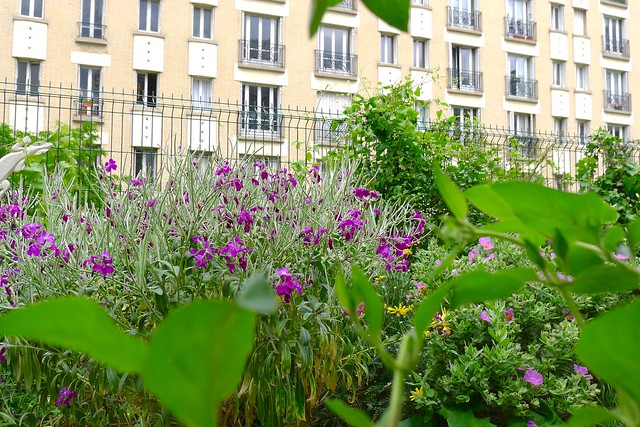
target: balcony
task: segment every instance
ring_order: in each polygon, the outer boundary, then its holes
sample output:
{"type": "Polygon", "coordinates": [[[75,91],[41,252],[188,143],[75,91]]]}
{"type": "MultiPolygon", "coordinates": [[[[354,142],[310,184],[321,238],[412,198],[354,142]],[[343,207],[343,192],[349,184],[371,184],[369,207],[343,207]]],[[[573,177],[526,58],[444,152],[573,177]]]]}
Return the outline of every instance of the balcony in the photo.
{"type": "Polygon", "coordinates": [[[615,92],[604,90],[604,110],[610,112],[614,112],[631,113],[631,95],[628,93],[619,92],[615,92]]]}
{"type": "Polygon", "coordinates": [[[482,31],[481,20],[481,12],[477,11],[473,11],[447,6],[447,26],[451,28],[458,28],[476,31],[482,31]]]}
{"type": "Polygon", "coordinates": [[[340,10],[351,11],[355,12],[357,10],[356,3],[357,5],[356,0],[342,0],[341,2],[331,7],[340,10]]]}
{"type": "Polygon", "coordinates": [[[619,57],[624,58],[630,58],[630,53],[629,40],[625,39],[619,39],[611,38],[607,36],[603,36],[602,40],[603,44],[603,55],[619,57]]]}
{"type": "Polygon", "coordinates": [[[95,97],[81,97],[77,100],[77,113],[79,116],[100,117],[102,116],[102,102],[99,98],[95,97]]]}
{"type": "Polygon", "coordinates": [[[627,7],[628,1],[629,0],[601,0],[601,3],[618,5],[620,6],[627,7]]]}
{"type": "Polygon", "coordinates": [[[327,117],[316,119],[314,126],[314,138],[315,142],[324,145],[335,146],[344,143],[348,128],[347,121],[334,118],[327,117]]]}
{"type": "Polygon", "coordinates": [[[357,56],[352,54],[322,50],[316,50],[315,53],[316,63],[315,70],[317,73],[341,75],[355,77],[357,74],[357,56]]]}
{"type": "Polygon", "coordinates": [[[528,20],[522,20],[513,18],[505,17],[505,37],[522,40],[532,41],[536,41],[536,22],[528,20]]]}
{"type": "Polygon", "coordinates": [[[448,78],[447,89],[476,92],[483,92],[483,76],[481,72],[463,70],[452,68],[448,68],[448,78]]]}
{"type": "Polygon", "coordinates": [[[284,59],[285,47],[282,45],[266,42],[261,42],[257,40],[239,40],[239,63],[243,64],[260,65],[280,68],[284,68],[284,59]]]}
{"type": "Polygon", "coordinates": [[[519,133],[509,137],[509,143],[512,149],[511,152],[514,157],[528,159],[536,158],[538,156],[538,152],[540,139],[531,135],[524,133],[519,133]]]}
{"type": "Polygon", "coordinates": [[[106,26],[102,25],[98,25],[93,23],[87,22],[79,22],[79,37],[82,38],[102,40],[105,40],[105,34],[106,26]]]}
{"type": "Polygon", "coordinates": [[[537,80],[516,77],[506,76],[506,96],[511,97],[526,98],[524,99],[536,100],[538,99],[537,90],[537,80]]]}
{"type": "Polygon", "coordinates": [[[239,125],[240,135],[247,138],[266,139],[281,139],[282,135],[282,124],[283,116],[277,113],[275,108],[261,107],[251,105],[247,106],[243,106],[243,109],[247,108],[249,109],[238,113],[239,117],[239,125]]]}

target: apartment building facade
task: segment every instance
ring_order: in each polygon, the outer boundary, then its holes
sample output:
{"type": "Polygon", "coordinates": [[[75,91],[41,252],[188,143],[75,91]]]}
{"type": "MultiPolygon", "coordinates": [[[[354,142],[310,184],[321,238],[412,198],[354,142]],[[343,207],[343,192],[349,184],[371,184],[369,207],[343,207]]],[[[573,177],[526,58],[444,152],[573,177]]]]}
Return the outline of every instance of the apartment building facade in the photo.
{"type": "MultiPolygon", "coordinates": [[[[106,149],[116,144],[129,158],[134,173],[153,168],[155,154],[171,145],[203,154],[225,146],[238,154],[258,154],[272,160],[289,160],[303,139],[319,157],[331,138],[331,122],[320,122],[313,133],[293,136],[282,132],[282,109],[287,106],[320,113],[339,112],[355,93],[365,92],[377,83],[390,84],[411,75],[425,102],[436,97],[446,102],[446,114],[457,115],[462,123],[473,118],[524,137],[539,130],[587,138],[591,129],[602,127],[625,139],[639,139],[640,130],[633,126],[634,110],[632,88],[640,75],[632,66],[632,58],[640,56],[640,26],[640,3],[623,0],[411,0],[409,32],[401,32],[375,17],[357,0],[346,0],[328,10],[316,35],[309,37],[311,0],[5,0],[0,3],[0,80],[4,79],[2,121],[15,128],[34,132],[51,127],[55,121],[93,122],[106,149]],[[167,99],[180,106],[180,126],[166,124],[167,99]],[[219,99],[238,106],[233,119],[220,120],[219,99]],[[60,88],[55,97],[49,93],[53,85],[60,88]],[[50,112],[68,110],[68,117],[50,112]]],[[[426,104],[417,106],[424,121],[436,115],[426,104]]]]}

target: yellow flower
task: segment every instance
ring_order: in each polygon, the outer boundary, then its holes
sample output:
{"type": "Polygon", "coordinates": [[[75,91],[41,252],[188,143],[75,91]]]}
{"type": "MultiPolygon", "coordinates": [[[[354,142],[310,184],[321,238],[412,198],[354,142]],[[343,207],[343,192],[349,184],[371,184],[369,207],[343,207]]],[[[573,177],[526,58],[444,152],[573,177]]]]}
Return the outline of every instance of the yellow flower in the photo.
{"type": "Polygon", "coordinates": [[[446,333],[447,335],[451,334],[452,330],[447,324],[443,322],[441,326],[442,328],[442,332],[446,333]]]}
{"type": "Polygon", "coordinates": [[[374,283],[376,283],[376,284],[380,282],[385,279],[385,276],[383,275],[381,275],[374,278],[374,283]]]}
{"type": "Polygon", "coordinates": [[[387,312],[391,314],[397,314],[395,315],[405,316],[413,309],[413,305],[404,306],[401,302],[398,306],[393,306],[387,307],[387,312]]]}
{"type": "Polygon", "coordinates": [[[411,392],[410,399],[411,401],[415,401],[417,397],[423,397],[424,393],[422,386],[412,391],[411,392]]]}
{"type": "Polygon", "coordinates": [[[408,249],[404,249],[403,252],[404,255],[412,255],[412,250],[407,248],[408,249]]]}

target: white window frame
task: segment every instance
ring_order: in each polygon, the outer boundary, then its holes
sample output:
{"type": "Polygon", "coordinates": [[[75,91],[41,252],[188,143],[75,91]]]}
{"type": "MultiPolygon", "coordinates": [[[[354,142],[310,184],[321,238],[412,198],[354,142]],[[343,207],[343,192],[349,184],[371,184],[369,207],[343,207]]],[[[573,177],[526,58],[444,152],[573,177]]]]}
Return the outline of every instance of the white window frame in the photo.
{"type": "Polygon", "coordinates": [[[151,181],[155,179],[157,171],[157,149],[141,148],[134,148],[134,175],[149,179],[151,181]]]}
{"type": "Polygon", "coordinates": [[[139,0],[139,10],[138,31],[147,32],[159,33],[161,29],[162,11],[161,0],[139,0]],[[153,23],[153,8],[157,6],[157,22],[153,23]]]}
{"type": "Polygon", "coordinates": [[[606,126],[607,130],[612,136],[620,138],[622,141],[627,142],[629,138],[629,127],[626,125],[611,123],[607,123],[606,126]]]}
{"type": "Polygon", "coordinates": [[[385,64],[397,64],[397,41],[398,37],[394,34],[381,34],[380,41],[381,39],[380,59],[380,63],[385,64]]]}
{"type": "Polygon", "coordinates": [[[334,92],[318,91],[316,95],[316,111],[321,118],[316,121],[314,140],[325,143],[343,142],[347,129],[347,124],[343,119],[343,111],[351,105],[352,99],[351,94],[334,92]]]}
{"type": "Polygon", "coordinates": [[[318,31],[318,44],[319,56],[317,59],[317,70],[324,72],[343,74],[354,74],[356,70],[354,69],[355,65],[352,59],[354,50],[353,37],[353,29],[348,27],[341,27],[321,26],[318,31]]]}
{"type": "Polygon", "coordinates": [[[554,135],[559,142],[566,143],[567,131],[567,119],[560,117],[553,117],[554,125],[554,135]]]}
{"type": "Polygon", "coordinates": [[[584,121],[578,120],[576,124],[576,133],[578,140],[578,145],[586,145],[589,139],[590,135],[590,121],[584,121]]]}
{"type": "Polygon", "coordinates": [[[415,5],[419,5],[424,6],[428,4],[428,0],[412,0],[412,4],[415,5]]]}
{"type": "Polygon", "coordinates": [[[207,110],[211,110],[213,101],[213,79],[209,78],[192,77],[191,92],[191,105],[192,109],[207,110]]]}
{"type": "Polygon", "coordinates": [[[214,37],[214,25],[215,11],[213,7],[201,5],[193,5],[193,21],[192,23],[193,27],[192,36],[199,39],[212,40],[214,37]],[[207,12],[209,12],[209,16],[207,17],[207,12]],[[208,35],[207,32],[207,25],[208,27],[208,35]]]}
{"type": "Polygon", "coordinates": [[[587,91],[589,90],[589,69],[588,65],[584,65],[578,64],[576,67],[576,90],[587,91]]]}
{"type": "Polygon", "coordinates": [[[455,45],[451,45],[451,52],[450,56],[451,60],[450,66],[452,71],[452,78],[456,79],[451,86],[456,89],[467,90],[480,90],[479,81],[476,81],[476,77],[474,73],[478,72],[479,56],[479,49],[475,47],[455,45]]]}
{"type": "Polygon", "coordinates": [[[104,39],[105,35],[104,34],[105,27],[104,26],[104,7],[105,0],[82,0],[80,24],[80,36],[82,37],[100,39],[104,39]]]}
{"type": "Polygon", "coordinates": [[[138,71],[136,78],[136,103],[150,107],[155,107],[158,94],[159,80],[159,73],[143,72],[138,71]],[[153,85],[153,81],[155,81],[155,88],[151,87],[153,85]]]}
{"type": "Polygon", "coordinates": [[[461,142],[471,139],[480,131],[478,124],[480,119],[480,110],[479,108],[464,106],[451,106],[451,114],[455,119],[451,135],[461,142]]]}
{"type": "Polygon", "coordinates": [[[243,83],[241,89],[242,114],[241,127],[242,134],[258,133],[263,134],[267,133],[272,134],[279,134],[280,130],[280,120],[279,116],[280,106],[280,87],[243,83]],[[255,101],[252,99],[255,95],[255,101]],[[251,90],[255,87],[255,91],[251,90]]]}
{"type": "Polygon", "coordinates": [[[415,104],[415,109],[418,113],[417,122],[417,130],[424,130],[428,129],[430,121],[430,111],[428,102],[419,102],[415,104]]]}
{"type": "Polygon", "coordinates": [[[564,5],[551,3],[551,20],[550,29],[553,31],[564,31],[565,27],[564,26],[564,5]]]}
{"type": "Polygon", "coordinates": [[[18,59],[16,62],[16,92],[19,94],[29,94],[34,95],[39,93],[39,89],[41,77],[41,62],[37,61],[30,61],[18,59]],[[32,74],[36,74],[35,78],[32,74]]]}
{"type": "Polygon", "coordinates": [[[43,19],[44,18],[44,14],[45,0],[20,0],[18,14],[21,16],[25,16],[27,17],[43,19]],[[36,13],[36,8],[39,8],[41,13],[38,16],[36,13]],[[26,13],[23,13],[25,8],[27,9],[26,13]]]}
{"type": "Polygon", "coordinates": [[[587,36],[586,15],[586,10],[582,9],[574,9],[574,24],[573,29],[574,35],[581,36],[587,36]]]}
{"type": "Polygon", "coordinates": [[[617,17],[609,16],[604,15],[603,20],[604,51],[607,52],[622,54],[624,47],[624,41],[626,37],[626,24],[625,19],[617,17]]]}
{"type": "Polygon", "coordinates": [[[533,132],[534,126],[534,122],[535,118],[533,114],[512,112],[508,112],[509,120],[509,126],[510,132],[514,135],[519,136],[530,136],[533,132]]]}
{"type": "Polygon", "coordinates": [[[244,13],[242,21],[243,46],[242,59],[251,62],[274,64],[281,62],[279,45],[281,41],[281,33],[282,19],[281,17],[244,13]]]}
{"type": "Polygon", "coordinates": [[[627,94],[627,73],[623,71],[606,69],[605,72],[605,90],[612,93],[617,94],[627,94]]]}
{"type": "Polygon", "coordinates": [[[533,57],[509,54],[507,62],[507,76],[511,79],[509,91],[514,92],[513,88],[515,87],[515,93],[510,93],[510,96],[522,96],[530,98],[535,97],[535,63],[533,57]],[[521,87],[528,88],[529,84],[533,85],[532,93],[528,93],[520,94],[519,92],[521,87]],[[525,80],[528,82],[523,86],[519,86],[519,83],[524,84],[524,82],[518,82],[518,80],[525,80]]]}
{"type": "Polygon", "coordinates": [[[79,65],[78,70],[78,84],[80,101],[79,109],[82,114],[99,116],[101,114],[102,70],[100,67],[94,67],[83,65],[79,65]]]}
{"type": "Polygon", "coordinates": [[[566,87],[566,62],[562,61],[552,61],[552,86],[562,88],[566,87]]]}
{"type": "Polygon", "coordinates": [[[427,39],[414,38],[412,46],[413,48],[413,57],[412,64],[413,68],[422,69],[429,69],[429,40],[427,39]]]}

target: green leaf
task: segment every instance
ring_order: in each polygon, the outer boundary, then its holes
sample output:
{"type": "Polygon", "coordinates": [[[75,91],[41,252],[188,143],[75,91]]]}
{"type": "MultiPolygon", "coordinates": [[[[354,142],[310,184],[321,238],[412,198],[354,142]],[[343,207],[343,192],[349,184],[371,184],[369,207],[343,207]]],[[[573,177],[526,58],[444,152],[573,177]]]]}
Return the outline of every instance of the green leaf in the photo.
{"type": "Polygon", "coordinates": [[[628,224],[627,229],[626,235],[627,237],[628,243],[631,249],[631,251],[635,253],[638,244],[640,244],[640,218],[639,218],[628,224]]]}
{"type": "Polygon", "coordinates": [[[568,253],[569,251],[569,246],[567,241],[562,233],[559,229],[556,229],[552,243],[552,248],[560,261],[561,259],[563,266],[567,267],[566,266],[568,253]]]}
{"type": "Polygon", "coordinates": [[[624,237],[624,230],[619,224],[608,229],[604,237],[604,247],[608,250],[612,252],[616,252],[619,244],[621,243],[624,237]]]}
{"type": "Polygon", "coordinates": [[[353,266],[352,277],[354,289],[359,297],[358,300],[364,300],[366,314],[365,318],[372,336],[378,336],[382,328],[384,312],[384,304],[381,298],[361,269],[357,266],[353,266]]]}
{"type": "Polygon", "coordinates": [[[632,303],[624,307],[615,309],[599,316],[585,326],[575,347],[577,355],[593,374],[615,387],[619,388],[628,394],[636,403],[640,403],[640,369],[638,369],[638,356],[640,352],[640,342],[637,328],[640,323],[640,299],[636,298],[632,303]]]}
{"type": "Polygon", "coordinates": [[[414,314],[413,323],[418,336],[421,338],[422,334],[433,319],[435,315],[440,309],[451,288],[451,283],[446,283],[425,298],[415,310],[414,314]]]}
{"type": "Polygon", "coordinates": [[[147,351],[144,343],[118,328],[113,320],[96,301],[83,298],[68,298],[53,299],[12,311],[0,318],[0,336],[15,336],[39,341],[47,344],[88,354],[98,361],[119,371],[137,373],[141,372],[147,351]]]}
{"type": "Polygon", "coordinates": [[[339,301],[342,306],[347,312],[351,314],[356,312],[357,303],[356,303],[349,290],[344,279],[344,274],[342,270],[339,270],[336,276],[335,290],[339,301]]]}
{"type": "Polygon", "coordinates": [[[468,213],[467,199],[461,191],[441,170],[438,166],[434,166],[434,172],[439,190],[448,208],[455,217],[460,220],[465,219],[468,213]]]}
{"type": "Polygon", "coordinates": [[[408,31],[408,25],[410,4],[410,0],[362,0],[365,5],[377,16],[390,25],[402,31],[408,31]]]}
{"type": "Polygon", "coordinates": [[[328,8],[339,4],[342,0],[314,0],[313,7],[312,16],[310,24],[310,36],[315,35],[320,25],[323,16],[328,8]]]}
{"type": "Polygon", "coordinates": [[[528,258],[537,266],[544,271],[546,263],[540,253],[540,248],[532,243],[528,239],[524,239],[524,244],[528,258]]]}
{"type": "Polygon", "coordinates": [[[373,424],[369,417],[365,413],[358,409],[349,406],[342,401],[337,399],[329,399],[324,402],[329,408],[333,412],[348,424],[355,427],[365,427],[372,426],[373,424]]]}
{"type": "Polygon", "coordinates": [[[539,280],[534,270],[530,268],[513,268],[515,269],[503,270],[494,273],[490,273],[483,271],[473,271],[462,275],[452,280],[451,282],[453,290],[450,300],[451,310],[469,303],[476,303],[496,299],[509,297],[518,290],[526,283],[539,280]]]}
{"type": "Polygon", "coordinates": [[[495,427],[495,424],[491,423],[489,418],[477,419],[471,410],[467,410],[465,411],[458,409],[443,407],[438,411],[447,421],[448,426],[453,427],[495,427]]]}
{"type": "Polygon", "coordinates": [[[236,301],[238,305],[261,314],[269,314],[275,312],[277,308],[277,300],[275,292],[263,274],[252,274],[243,284],[236,297],[236,301]]]}
{"type": "Polygon", "coordinates": [[[596,265],[585,270],[568,285],[568,289],[572,292],[580,294],[595,294],[613,292],[622,292],[639,288],[639,277],[637,273],[629,270],[625,267],[608,265],[596,265]]]}
{"type": "Polygon", "coordinates": [[[586,427],[596,425],[600,425],[608,421],[612,421],[616,419],[615,415],[605,408],[598,406],[591,406],[589,407],[583,407],[576,410],[571,416],[567,423],[566,427],[586,427]]]}
{"type": "Polygon", "coordinates": [[[255,313],[225,301],[204,301],[194,303],[173,312],[159,325],[149,341],[149,356],[144,367],[143,376],[147,389],[159,397],[165,407],[188,426],[217,426],[219,409],[224,399],[235,392],[253,344],[253,333],[256,317],[255,313]]]}
{"type": "Polygon", "coordinates": [[[569,274],[574,277],[581,275],[584,271],[595,266],[599,266],[604,265],[604,261],[600,256],[600,254],[589,248],[583,246],[571,245],[567,257],[567,261],[566,263],[569,274]]]}

